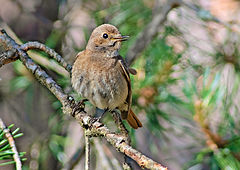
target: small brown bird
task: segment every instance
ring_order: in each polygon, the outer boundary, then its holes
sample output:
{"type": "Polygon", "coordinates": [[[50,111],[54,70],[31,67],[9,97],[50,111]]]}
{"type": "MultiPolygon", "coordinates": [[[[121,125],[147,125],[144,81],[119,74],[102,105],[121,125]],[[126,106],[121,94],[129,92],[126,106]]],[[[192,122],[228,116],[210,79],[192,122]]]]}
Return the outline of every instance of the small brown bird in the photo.
{"type": "Polygon", "coordinates": [[[131,109],[132,96],[131,89],[131,85],[129,73],[136,74],[135,70],[128,67],[125,62],[123,58],[119,55],[119,51],[121,44],[121,42],[127,40],[128,36],[122,36],[116,27],[112,25],[108,24],[104,24],[96,28],[95,28],[91,35],[85,50],[79,53],[78,54],[73,66],[72,73],[72,86],[82,97],[87,99],[95,106],[106,111],[109,110],[119,109],[121,112],[121,117],[128,120],[126,121],[135,129],[143,126],[131,109]]]}

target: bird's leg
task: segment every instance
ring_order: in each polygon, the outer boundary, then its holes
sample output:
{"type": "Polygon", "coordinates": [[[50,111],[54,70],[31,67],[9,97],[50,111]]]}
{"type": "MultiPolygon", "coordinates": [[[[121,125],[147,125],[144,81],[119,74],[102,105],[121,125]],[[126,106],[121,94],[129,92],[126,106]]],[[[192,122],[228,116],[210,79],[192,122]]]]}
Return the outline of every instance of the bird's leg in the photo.
{"type": "Polygon", "coordinates": [[[103,118],[105,114],[109,109],[107,108],[103,110],[103,109],[96,108],[96,110],[94,118],[93,118],[91,123],[93,123],[97,121],[99,121],[103,118]]]}
{"type": "Polygon", "coordinates": [[[95,116],[93,117],[101,119],[109,109],[108,108],[104,109],[102,109],[96,108],[95,116]]]}
{"type": "Polygon", "coordinates": [[[99,121],[103,118],[105,114],[109,109],[107,108],[105,109],[104,110],[104,111],[100,116],[98,119],[99,119],[99,121]]]}
{"type": "Polygon", "coordinates": [[[126,136],[127,140],[126,140],[127,142],[129,138],[130,140],[128,133],[128,131],[123,122],[120,115],[115,108],[113,111],[111,111],[113,117],[115,122],[120,130],[122,134],[124,134],[126,136]]]}
{"type": "Polygon", "coordinates": [[[83,99],[77,103],[74,107],[72,112],[72,116],[75,117],[77,111],[78,112],[82,112],[86,113],[85,109],[84,111],[85,107],[85,103],[83,103],[89,100],[87,99],[83,99]]]}

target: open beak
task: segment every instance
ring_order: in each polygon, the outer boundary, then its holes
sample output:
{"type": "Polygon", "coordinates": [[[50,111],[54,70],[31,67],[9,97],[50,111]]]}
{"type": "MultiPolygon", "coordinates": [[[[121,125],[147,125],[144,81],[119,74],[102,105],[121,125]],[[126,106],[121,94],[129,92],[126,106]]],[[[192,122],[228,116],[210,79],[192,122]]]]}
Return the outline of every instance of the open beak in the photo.
{"type": "Polygon", "coordinates": [[[125,36],[119,35],[121,36],[117,35],[119,36],[113,37],[113,39],[121,41],[125,41],[128,40],[129,36],[125,36]]]}

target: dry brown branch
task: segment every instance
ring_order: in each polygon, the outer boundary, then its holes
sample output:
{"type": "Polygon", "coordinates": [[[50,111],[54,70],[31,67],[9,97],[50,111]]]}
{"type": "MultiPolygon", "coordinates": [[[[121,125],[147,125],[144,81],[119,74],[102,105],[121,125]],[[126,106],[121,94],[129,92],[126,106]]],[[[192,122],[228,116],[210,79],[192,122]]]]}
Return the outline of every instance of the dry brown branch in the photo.
{"type": "Polygon", "coordinates": [[[13,158],[16,163],[16,168],[17,170],[21,170],[22,169],[22,165],[19,154],[18,153],[15,143],[15,142],[10,132],[9,131],[9,130],[5,125],[1,118],[0,119],[0,129],[2,129],[8,141],[10,146],[11,146],[12,152],[14,153],[13,158]]]}
{"type": "Polygon", "coordinates": [[[58,84],[38,65],[30,58],[25,50],[30,48],[25,46],[24,48],[15,42],[12,38],[7,35],[4,30],[0,30],[0,44],[4,46],[6,50],[16,50],[16,52],[19,57],[19,59],[25,66],[34,76],[40,83],[47,87],[52,94],[56,96],[57,99],[61,102],[63,111],[65,114],[73,116],[86,131],[88,136],[102,136],[119,151],[130,157],[138,163],[142,168],[155,169],[160,169],[162,170],[167,168],[147,157],[138,151],[134,149],[129,145],[127,141],[126,136],[120,134],[116,134],[112,132],[104,125],[98,121],[94,122],[92,117],[88,115],[84,112],[80,110],[72,114],[72,112],[75,108],[76,104],[73,98],[66,94],[58,84]]]}
{"type": "Polygon", "coordinates": [[[135,42],[136,43],[132,45],[128,51],[126,57],[128,65],[131,65],[136,58],[141,54],[147,45],[151,42],[154,37],[158,32],[160,28],[164,26],[164,24],[163,24],[165,21],[169,12],[174,8],[178,7],[182,1],[180,0],[170,0],[166,1],[163,2],[166,2],[159,7],[161,8],[156,10],[158,11],[153,15],[153,19],[152,20],[145,28],[142,32],[140,32],[135,42]]]}

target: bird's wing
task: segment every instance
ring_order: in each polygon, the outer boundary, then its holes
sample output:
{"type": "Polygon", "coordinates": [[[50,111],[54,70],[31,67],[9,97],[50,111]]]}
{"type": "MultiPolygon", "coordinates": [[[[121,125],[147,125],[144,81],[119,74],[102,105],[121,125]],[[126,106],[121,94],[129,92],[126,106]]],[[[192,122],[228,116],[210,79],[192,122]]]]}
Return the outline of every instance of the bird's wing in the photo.
{"type": "Polygon", "coordinates": [[[129,113],[132,101],[132,95],[131,86],[131,82],[129,73],[128,68],[123,58],[119,55],[118,58],[118,62],[119,62],[123,72],[124,76],[126,79],[128,87],[128,95],[126,99],[126,102],[128,106],[128,110],[124,112],[122,112],[122,117],[126,119],[128,114],[129,113]]]}
{"type": "Polygon", "coordinates": [[[137,74],[137,72],[134,68],[130,68],[125,61],[122,56],[118,55],[117,59],[118,57],[118,60],[121,60],[122,64],[125,68],[130,74],[135,75],[137,74]]]}

